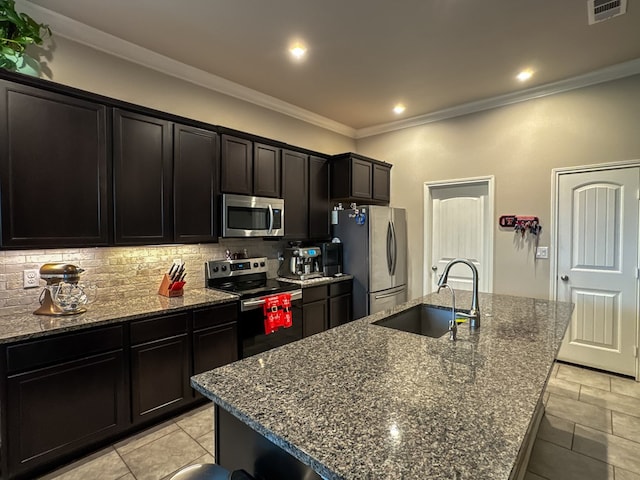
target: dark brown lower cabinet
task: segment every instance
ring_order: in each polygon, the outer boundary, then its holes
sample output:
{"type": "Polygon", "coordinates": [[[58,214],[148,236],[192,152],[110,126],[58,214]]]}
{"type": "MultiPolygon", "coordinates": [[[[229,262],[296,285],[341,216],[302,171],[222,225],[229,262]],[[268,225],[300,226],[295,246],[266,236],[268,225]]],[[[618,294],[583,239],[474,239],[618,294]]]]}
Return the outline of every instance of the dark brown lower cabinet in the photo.
{"type": "Polygon", "coordinates": [[[311,335],[325,331],[328,327],[328,320],[327,303],[326,299],[306,304],[303,304],[303,337],[307,337],[311,335]]]}
{"type": "Polygon", "coordinates": [[[30,479],[147,426],[204,401],[204,397],[195,394],[190,387],[190,376],[238,360],[237,317],[237,302],[141,319],[105,327],[95,327],[0,346],[0,476],[1,480],[30,479]]]}
{"type": "Polygon", "coordinates": [[[332,328],[350,322],[352,319],[352,293],[329,298],[329,313],[330,323],[329,327],[332,328]]]}
{"type": "Polygon", "coordinates": [[[132,413],[134,422],[144,421],[171,411],[184,404],[190,399],[188,357],[188,338],[186,333],[179,336],[152,342],[131,348],[132,413]]]}
{"type": "Polygon", "coordinates": [[[188,324],[190,315],[186,312],[130,322],[131,345],[131,370],[132,416],[134,423],[139,422],[165,414],[187,403],[192,398],[189,385],[189,365],[188,324]]]}
{"type": "MultiPolygon", "coordinates": [[[[124,430],[129,423],[128,394],[126,382],[126,359],[121,344],[114,350],[61,362],[57,360],[66,357],[69,352],[58,352],[47,346],[60,345],[58,336],[49,342],[32,342],[8,349],[7,356],[10,372],[14,369],[17,373],[8,375],[6,386],[6,401],[2,419],[6,419],[6,436],[3,440],[3,467],[2,478],[33,478],[32,473],[56,460],[68,458],[87,446],[116,435],[124,430]],[[49,365],[22,371],[31,361],[24,353],[35,353],[36,363],[49,365]]],[[[119,332],[112,329],[98,329],[95,338],[85,335],[74,339],[88,341],[78,349],[90,351],[105,343],[101,337],[108,336],[116,337],[119,332]]]]}
{"type": "Polygon", "coordinates": [[[343,324],[347,323],[352,320],[352,281],[345,280],[338,282],[318,286],[303,288],[303,336],[306,337],[343,324]]]}
{"type": "MultiPolygon", "coordinates": [[[[235,304],[215,307],[195,311],[193,319],[193,373],[198,374],[236,361],[239,357],[239,350],[237,328],[237,308],[235,304]]],[[[197,398],[204,398],[198,393],[193,390],[193,395],[197,398]]]]}

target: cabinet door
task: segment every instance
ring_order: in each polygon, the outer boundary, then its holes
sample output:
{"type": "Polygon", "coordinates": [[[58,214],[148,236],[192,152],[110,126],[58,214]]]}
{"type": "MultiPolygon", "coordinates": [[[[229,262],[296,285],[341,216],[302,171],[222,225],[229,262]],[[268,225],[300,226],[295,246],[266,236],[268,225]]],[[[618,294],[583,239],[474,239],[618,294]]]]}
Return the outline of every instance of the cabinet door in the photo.
{"type": "Polygon", "coordinates": [[[188,339],[187,334],[177,336],[131,347],[132,414],[134,423],[142,421],[171,411],[190,401],[192,397],[189,384],[189,360],[188,339]]]}
{"type": "Polygon", "coordinates": [[[373,167],[373,199],[388,203],[390,200],[390,168],[382,165],[374,164],[373,167]]]}
{"type": "Polygon", "coordinates": [[[225,193],[230,193],[252,195],[253,187],[253,153],[251,141],[226,135],[222,135],[221,160],[221,191],[225,193]]]}
{"type": "Polygon", "coordinates": [[[351,159],[351,196],[356,198],[367,199],[372,199],[372,186],[373,166],[371,162],[365,160],[355,159],[351,159]]]}
{"type": "Polygon", "coordinates": [[[107,162],[107,108],[102,105],[0,80],[0,176],[2,196],[2,247],[61,247],[106,245],[108,241],[108,212],[109,196],[107,162]]]}
{"type": "Polygon", "coordinates": [[[236,321],[228,324],[193,332],[194,375],[200,373],[234,362],[238,359],[238,349],[237,326],[236,321]]]}
{"type": "Polygon", "coordinates": [[[217,182],[218,160],[218,135],[214,132],[202,129],[180,125],[174,125],[174,241],[182,243],[216,242],[218,235],[216,224],[217,214],[217,201],[218,191],[217,182]]]}
{"type": "Polygon", "coordinates": [[[327,301],[325,300],[315,302],[306,304],[303,305],[303,337],[307,337],[311,335],[325,331],[327,329],[328,323],[327,301]]]}
{"type": "Polygon", "coordinates": [[[114,149],[113,154],[114,184],[115,244],[147,244],[168,243],[172,241],[172,216],[171,212],[172,198],[172,142],[169,122],[155,118],[122,110],[114,109],[114,149]]]}
{"type": "Polygon", "coordinates": [[[352,293],[348,294],[329,298],[329,327],[331,328],[350,322],[352,319],[352,293]]]}
{"type": "Polygon", "coordinates": [[[280,157],[281,153],[279,148],[261,144],[254,144],[253,194],[257,196],[272,197],[279,198],[281,193],[280,183],[281,179],[281,161],[280,157]]]}
{"type": "Polygon", "coordinates": [[[320,157],[310,156],[309,161],[309,238],[319,240],[324,240],[330,238],[330,226],[329,185],[329,165],[327,160],[320,157]]]}
{"type": "Polygon", "coordinates": [[[308,156],[298,152],[282,150],[282,191],[285,204],[285,238],[292,239],[303,239],[308,237],[308,156]]]}
{"type": "Polygon", "coordinates": [[[11,476],[27,471],[88,446],[117,433],[128,424],[128,391],[125,387],[124,362],[122,350],[110,352],[23,373],[9,377],[7,384],[7,405],[8,439],[5,445],[11,476]]]}

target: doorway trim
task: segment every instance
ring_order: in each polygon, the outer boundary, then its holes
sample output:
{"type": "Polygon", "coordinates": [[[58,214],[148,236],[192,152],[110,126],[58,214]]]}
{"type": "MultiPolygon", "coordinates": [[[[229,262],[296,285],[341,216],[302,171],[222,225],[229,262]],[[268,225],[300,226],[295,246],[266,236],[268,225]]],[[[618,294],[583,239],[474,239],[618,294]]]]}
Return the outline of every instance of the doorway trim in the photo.
{"type": "MultiPolygon", "coordinates": [[[[633,167],[640,167],[640,159],[623,161],[568,167],[552,168],[552,184],[551,219],[550,232],[551,236],[550,277],[550,291],[549,298],[557,302],[558,272],[558,235],[557,220],[559,216],[559,180],[561,175],[608,170],[633,167]]],[[[637,313],[636,324],[636,381],[640,381],[640,357],[638,354],[638,346],[640,343],[640,321],[637,313]]],[[[637,283],[636,288],[636,306],[640,305],[640,289],[637,283]]],[[[637,272],[636,279],[640,273],[640,265],[636,265],[637,272]]],[[[640,241],[638,247],[638,258],[640,258],[640,241]]],[[[637,192],[638,201],[640,201],[640,192],[637,192]]]]}
{"type": "MultiPolygon", "coordinates": [[[[495,175],[484,176],[426,182],[424,183],[423,222],[423,283],[422,294],[426,296],[430,287],[430,271],[432,263],[431,255],[432,243],[431,231],[432,217],[432,189],[439,187],[461,186],[470,185],[486,184],[488,193],[487,210],[488,217],[493,221],[495,214],[495,175]]],[[[494,230],[493,223],[488,233],[488,243],[490,247],[487,250],[487,271],[489,287],[489,293],[493,292],[494,248],[494,230]]]]}

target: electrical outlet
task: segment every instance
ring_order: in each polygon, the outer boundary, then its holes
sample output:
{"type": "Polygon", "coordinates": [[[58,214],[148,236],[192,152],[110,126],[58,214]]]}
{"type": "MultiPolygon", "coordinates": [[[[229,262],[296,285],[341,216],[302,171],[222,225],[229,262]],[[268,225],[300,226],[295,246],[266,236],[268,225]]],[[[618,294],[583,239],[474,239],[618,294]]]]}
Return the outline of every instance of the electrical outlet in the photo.
{"type": "Polygon", "coordinates": [[[548,247],[544,246],[545,247],[537,247],[536,252],[536,258],[539,259],[548,259],[548,247]]]}
{"type": "Polygon", "coordinates": [[[28,269],[23,271],[23,288],[27,289],[28,288],[34,288],[39,286],[39,282],[40,278],[38,269],[28,269]]]}

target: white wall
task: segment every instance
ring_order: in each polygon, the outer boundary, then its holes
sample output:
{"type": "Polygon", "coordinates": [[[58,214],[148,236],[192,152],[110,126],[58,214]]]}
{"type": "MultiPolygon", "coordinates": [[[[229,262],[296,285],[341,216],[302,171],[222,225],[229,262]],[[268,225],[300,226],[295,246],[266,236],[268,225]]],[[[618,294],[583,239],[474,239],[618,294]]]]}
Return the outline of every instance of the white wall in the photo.
{"type": "Polygon", "coordinates": [[[490,175],[495,175],[496,183],[494,270],[494,292],[543,298],[549,298],[549,260],[534,261],[533,251],[516,246],[513,231],[497,228],[497,217],[506,214],[535,215],[540,217],[543,228],[540,245],[550,245],[551,174],[552,168],[636,159],[640,159],[640,75],[465,116],[362,139],[357,142],[357,152],[392,163],[392,205],[408,208],[410,297],[420,296],[422,291],[424,182],[490,175]]]}

